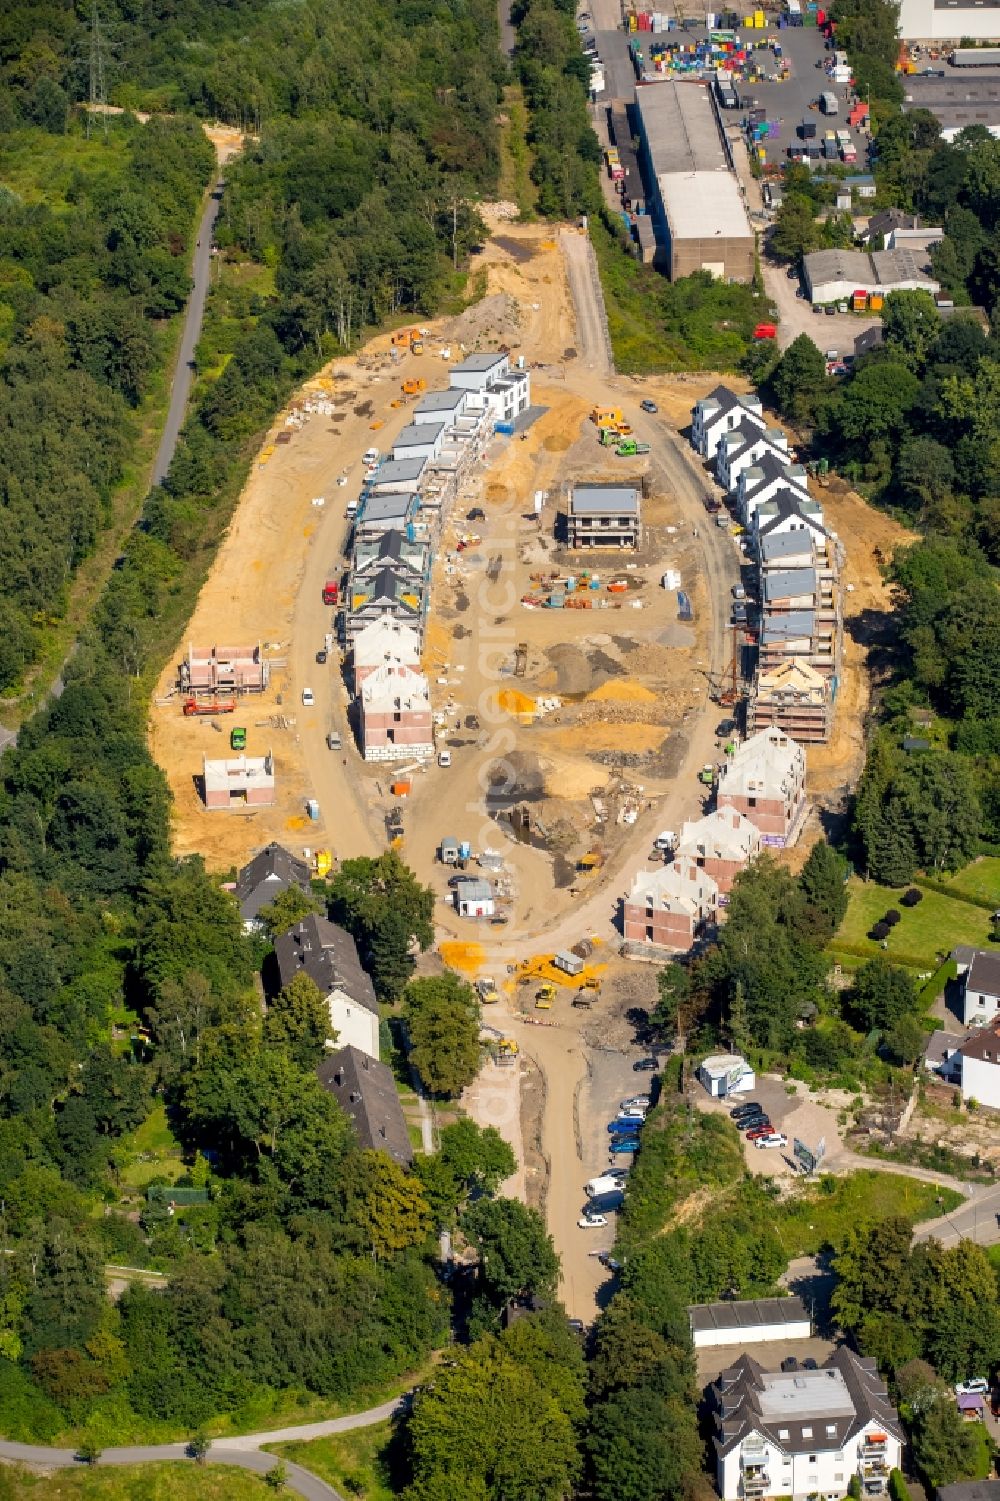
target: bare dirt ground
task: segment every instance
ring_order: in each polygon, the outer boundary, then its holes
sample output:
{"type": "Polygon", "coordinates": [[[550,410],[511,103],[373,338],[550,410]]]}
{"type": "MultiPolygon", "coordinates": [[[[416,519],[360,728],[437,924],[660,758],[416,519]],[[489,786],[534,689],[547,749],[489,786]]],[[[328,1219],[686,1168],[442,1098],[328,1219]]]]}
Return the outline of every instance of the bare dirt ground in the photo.
{"type": "MultiPolygon", "coordinates": [[[[298,396],[332,398],[334,414],[304,416],[287,446],[274,442],[292,412],[281,413],[265,444],[184,637],[199,644],[261,640],[275,661],[269,692],[245,708],[250,754],[274,750],[279,801],[248,816],[204,812],[194,786],[203,753],[224,755],[231,721],[183,720],[173,685],[182,645],[162,677],[150,718],[150,744],[174,791],[174,848],[202,852],[211,870],[227,871],[273,837],[294,849],[330,847],[342,857],[383,848],[386,771],[364,766],[347,733],[345,690],[337,668],[314,663],[333,613],[320,601],[323,580],[343,565],[344,501],[358,492],[364,447],[387,448],[409,415],[397,402],[402,378],[420,374],[432,390],[447,385],[441,353],[509,346],[533,366],[533,405],[546,409],[522,439],[497,439],[456,505],[437,555],[424,659],[438,711],[445,713],[453,766],[419,771],[404,807],[404,858],[438,891],[439,954],[462,974],[493,974],[506,991],[486,1022],[520,1042],[520,1067],[488,1070],[465,1103],[475,1118],[497,1125],[518,1151],[519,1173],[508,1189],[541,1204],[563,1263],[563,1293],[570,1313],[588,1320],[607,1291],[607,1274],[592,1252],[611,1245],[614,1230],[578,1230],[583,1183],[608,1163],[604,1125],[619,1098],[637,1088],[631,1007],[655,1004],[655,969],[615,959],[617,899],[646,860],[655,832],[701,813],[705,796],[695,772],[718,753],[707,676],[729,659],[722,602],[740,576],[737,540],[704,523],[705,476],[683,437],[693,402],[720,382],[712,374],[640,381],[598,374],[593,347],[583,361],[566,273],[565,242],[545,227],[513,225],[500,212],[470,284],[477,300],[455,317],[427,326],[424,357],[391,361],[387,335],[329,367],[298,396]],[[646,534],[640,555],[569,556],[558,539],[565,485],[575,478],[644,481],[646,534]],[[435,851],[447,833],[503,854],[510,921],[502,930],[458,922],[435,851]],[[596,940],[603,995],[593,1011],[576,1010],[563,992],[550,1013],[535,1013],[531,989],[516,991],[507,967],[590,936],[596,940]],[[600,576],[593,598],[622,608],[526,609],[521,602],[536,574],[585,563],[600,576]],[[653,449],[648,459],[621,460],[599,448],[588,413],[593,402],[611,397],[653,449]],[[487,816],[487,789],[506,805],[526,807],[535,838],[518,842],[487,816]],[[658,584],[664,567],[677,568],[695,606],[690,626],[676,620],[676,598],[658,584]],[[604,870],[583,877],[575,863],[589,849],[600,849],[604,870]],[[323,737],[331,726],[344,734],[344,753],[331,755],[323,737]],[[629,580],[627,593],[611,597],[604,584],[613,575],[629,580]],[[515,648],[526,646],[525,675],[513,677],[515,648]],[[485,524],[462,519],[475,504],[487,511],[485,524]],[[318,824],[304,815],[309,796],[321,804],[318,824]],[[655,419],[638,408],[648,394],[660,405],[655,419]],[[460,554],[457,540],[474,530],[480,541],[460,554]],[[306,685],[316,694],[315,707],[300,705],[306,685]]],[[[835,740],[808,754],[811,791],[834,800],[860,767],[867,684],[863,670],[866,613],[888,607],[873,549],[888,553],[906,535],[834,481],[821,496],[847,552],[848,615],[858,639],[848,637],[835,740]]],[[[826,1126],[810,1100],[788,1122],[808,1139],[826,1126]]],[[[750,1170],[784,1171],[779,1153],[752,1152],[750,1170]]]]}

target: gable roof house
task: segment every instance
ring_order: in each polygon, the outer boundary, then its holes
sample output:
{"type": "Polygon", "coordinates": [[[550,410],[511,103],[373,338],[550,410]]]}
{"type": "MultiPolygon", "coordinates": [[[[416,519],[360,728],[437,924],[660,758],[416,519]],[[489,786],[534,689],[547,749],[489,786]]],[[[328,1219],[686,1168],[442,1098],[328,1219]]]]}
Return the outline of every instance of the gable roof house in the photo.
{"type": "Polygon", "coordinates": [[[354,940],[346,930],[318,915],[311,914],[275,940],[275,955],[282,989],[299,973],[305,973],[314,981],[328,1002],[331,1024],[337,1035],[335,1040],[341,1047],[350,1046],[377,1060],[379,1056],[379,1023],[378,1006],[371,980],[362,966],[354,940]]]}
{"type": "Polygon", "coordinates": [[[753,734],[738,748],[723,769],[717,788],[716,803],[719,808],[735,808],[759,828],[763,846],[782,847],[794,843],[803,821],[806,808],[805,785],[805,754],[797,743],[774,726],[753,734]]]}
{"type": "Polygon", "coordinates": [[[412,1165],[413,1151],[394,1078],[388,1066],[355,1047],[347,1046],[337,1050],[321,1061],[317,1070],[320,1083],[335,1099],[351,1120],[360,1147],[364,1150],[383,1151],[402,1167],[412,1165]]]}
{"type": "Polygon", "coordinates": [[[306,893],[310,892],[310,870],[306,862],[295,857],[280,844],[273,841],[256,854],[238,873],[235,889],[235,894],[246,931],[250,931],[259,926],[257,919],[261,909],[269,904],[282,892],[294,886],[306,893]]]}
{"type": "Polygon", "coordinates": [[[677,951],[689,950],[703,926],[715,920],[719,904],[719,888],[714,878],[689,855],[683,853],[662,868],[638,873],[623,903],[623,929],[625,939],[677,951]]]}
{"type": "Polygon", "coordinates": [[[832,725],[834,700],[831,679],[818,672],[802,658],[791,658],[774,669],[758,673],[747,709],[748,735],[772,726],[801,743],[823,743],[828,739],[832,725]]]}
{"type": "Polygon", "coordinates": [[[757,464],[766,456],[770,456],[780,463],[790,464],[787,439],[781,429],[769,427],[760,433],[752,424],[746,423],[724,434],[717,449],[715,459],[715,472],[717,481],[724,490],[729,492],[735,489],[740,472],[744,469],[757,464]]]}
{"type": "Polygon", "coordinates": [[[365,676],[360,688],[358,707],[361,747],[365,761],[423,760],[433,757],[434,745],[432,714],[429,685],[425,675],[400,664],[384,663],[365,676]]]}
{"type": "Polygon", "coordinates": [[[990,1023],[997,1019],[1000,1008],[1000,954],[977,950],[972,955],[964,974],[963,1009],[963,1021],[966,1026],[990,1023]]]}
{"type": "Polygon", "coordinates": [[[384,665],[406,666],[419,671],[420,659],[420,638],[418,632],[386,612],[373,620],[356,635],[353,642],[352,673],[355,690],[375,669],[384,665]]]}
{"type": "Polygon", "coordinates": [[[760,459],[740,471],[736,485],[736,504],[741,518],[746,525],[758,507],[780,492],[787,491],[804,499],[809,499],[807,473],[802,465],[785,463],[772,450],[763,454],[760,459]]]}
{"type": "Polygon", "coordinates": [[[354,548],[349,586],[350,593],[355,580],[379,571],[383,567],[390,567],[402,577],[408,576],[415,582],[422,585],[425,581],[429,570],[428,548],[424,543],[410,540],[403,531],[393,529],[378,534],[358,539],[354,548]]]}
{"type": "Polygon", "coordinates": [[[813,497],[803,499],[786,489],[777,491],[774,497],[756,509],[751,518],[751,538],[753,547],[758,550],[762,537],[790,531],[810,530],[818,537],[826,537],[822,507],[813,497]]]}
{"type": "Polygon", "coordinates": [[[736,809],[727,808],[715,810],[699,820],[684,823],[677,849],[678,855],[688,856],[714,879],[720,891],[720,905],[725,903],[736,876],[760,854],[761,842],[759,830],[736,809]]]}
{"type": "Polygon", "coordinates": [[[723,1501],[774,1495],[839,1497],[847,1494],[853,1477],[858,1477],[863,1495],[878,1496],[887,1493],[889,1472],[900,1465],[903,1443],[902,1427],[874,1361],[840,1346],[819,1369],[769,1373],[745,1351],[711,1388],[718,1489],[723,1501]]]}
{"type": "Polygon", "coordinates": [[[692,410],[691,444],[704,459],[714,459],[721,437],[745,420],[763,433],[767,426],[760,400],[755,394],[739,394],[720,384],[710,395],[696,403],[692,410]]]}
{"type": "Polygon", "coordinates": [[[1000,1021],[995,1021],[988,1025],[976,1027],[961,1045],[955,1060],[959,1068],[962,1097],[966,1101],[975,1100],[978,1105],[1000,1110],[1000,1021]]]}
{"type": "Polygon", "coordinates": [[[346,637],[350,644],[367,625],[387,614],[401,623],[409,626],[422,635],[428,592],[424,580],[415,578],[406,570],[401,571],[390,565],[382,564],[371,571],[349,581],[346,614],[346,637]]]}

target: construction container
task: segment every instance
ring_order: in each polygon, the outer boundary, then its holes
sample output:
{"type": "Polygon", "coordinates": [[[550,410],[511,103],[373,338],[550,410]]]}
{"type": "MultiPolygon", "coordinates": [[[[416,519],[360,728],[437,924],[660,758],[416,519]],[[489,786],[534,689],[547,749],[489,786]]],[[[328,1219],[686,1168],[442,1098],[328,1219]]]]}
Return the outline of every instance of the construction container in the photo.
{"type": "Polygon", "coordinates": [[[553,967],[570,976],[576,976],[584,970],[584,960],[569,951],[560,951],[555,954],[552,961],[553,967]]]}
{"type": "Polygon", "coordinates": [[[512,436],[514,432],[514,426],[513,422],[505,421],[498,421],[495,425],[495,430],[498,434],[512,436]]]}
{"type": "Polygon", "coordinates": [[[873,292],[869,298],[869,310],[873,312],[882,311],[884,304],[884,298],[883,294],[873,292]]]}
{"type": "Polygon", "coordinates": [[[868,293],[863,290],[855,290],[852,296],[852,310],[856,312],[862,312],[866,311],[868,304],[868,293]]]}
{"type": "Polygon", "coordinates": [[[390,784],[390,791],[393,796],[402,797],[408,796],[412,790],[412,783],[408,780],[398,780],[390,784]]]}
{"type": "Polygon", "coordinates": [[[320,808],[317,799],[308,799],[306,805],[307,815],[311,821],[318,821],[320,814],[320,808]]]}

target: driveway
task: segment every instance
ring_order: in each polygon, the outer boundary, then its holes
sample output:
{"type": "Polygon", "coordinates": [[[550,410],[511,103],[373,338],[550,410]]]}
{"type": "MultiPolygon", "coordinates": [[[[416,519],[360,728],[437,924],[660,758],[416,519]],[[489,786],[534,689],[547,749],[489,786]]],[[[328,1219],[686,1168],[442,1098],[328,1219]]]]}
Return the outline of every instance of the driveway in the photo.
{"type": "Polygon", "coordinates": [[[722,1101],[712,1100],[698,1084],[695,1089],[695,1101],[702,1109],[726,1115],[743,1099],[752,1099],[763,1106],[775,1128],[789,1138],[787,1150],[758,1148],[744,1137],[744,1154],[748,1171],[758,1176],[785,1177],[800,1173],[792,1154],[792,1143],[796,1137],[813,1151],[824,1140],[828,1156],[835,1157],[841,1145],[835,1110],[808,1093],[789,1092],[785,1081],[769,1076],[759,1076],[754,1089],[745,1096],[734,1096],[722,1101]]]}
{"type": "Polygon", "coordinates": [[[787,268],[768,261],[762,256],[762,268],[766,292],[778,309],[778,344],[784,350],[802,333],[807,334],[822,352],[835,348],[839,355],[854,354],[854,341],[864,331],[881,323],[880,317],[866,314],[838,313],[831,317],[813,313],[810,300],[796,297],[799,280],[788,280],[787,268]]]}

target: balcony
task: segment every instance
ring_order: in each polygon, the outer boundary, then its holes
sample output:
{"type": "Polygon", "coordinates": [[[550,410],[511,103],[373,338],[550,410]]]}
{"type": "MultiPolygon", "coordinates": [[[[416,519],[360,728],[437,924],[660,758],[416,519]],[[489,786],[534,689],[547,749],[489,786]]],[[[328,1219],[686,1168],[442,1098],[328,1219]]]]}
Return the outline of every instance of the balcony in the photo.
{"type": "Polygon", "coordinates": [[[749,1470],[745,1468],[742,1479],[742,1494],[748,1498],[759,1498],[768,1494],[771,1488],[769,1474],[762,1469],[749,1470]]]}
{"type": "Polygon", "coordinates": [[[887,1438],[883,1435],[876,1436],[870,1435],[863,1438],[860,1447],[860,1455],[863,1460],[884,1460],[887,1452],[887,1438]]]}

